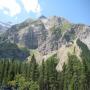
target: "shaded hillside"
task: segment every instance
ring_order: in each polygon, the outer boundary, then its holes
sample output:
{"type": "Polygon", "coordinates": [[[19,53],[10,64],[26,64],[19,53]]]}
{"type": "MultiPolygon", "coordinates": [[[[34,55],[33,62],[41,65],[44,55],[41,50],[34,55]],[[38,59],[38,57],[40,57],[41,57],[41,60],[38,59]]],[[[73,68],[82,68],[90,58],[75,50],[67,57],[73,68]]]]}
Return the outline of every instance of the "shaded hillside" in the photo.
{"type": "Polygon", "coordinates": [[[5,43],[0,43],[0,58],[5,58],[16,59],[25,60],[29,55],[29,51],[27,49],[23,48],[22,49],[18,48],[19,47],[15,44],[8,42],[3,42],[5,43]]]}
{"type": "Polygon", "coordinates": [[[77,43],[78,45],[81,49],[82,50],[81,55],[82,61],[87,64],[88,67],[87,67],[89,70],[90,72],[90,51],[87,46],[88,45],[86,45],[82,42],[79,40],[77,40],[77,43]]]}

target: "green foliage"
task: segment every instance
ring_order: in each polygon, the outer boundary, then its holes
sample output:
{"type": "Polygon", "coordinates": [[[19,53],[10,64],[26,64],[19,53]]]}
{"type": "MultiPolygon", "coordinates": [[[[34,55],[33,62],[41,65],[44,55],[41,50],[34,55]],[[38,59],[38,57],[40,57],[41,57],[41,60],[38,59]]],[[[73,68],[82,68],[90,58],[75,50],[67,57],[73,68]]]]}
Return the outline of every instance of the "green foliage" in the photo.
{"type": "MultiPolygon", "coordinates": [[[[53,35],[54,35],[55,40],[57,40],[63,35],[63,31],[64,33],[65,31],[70,29],[72,26],[71,24],[67,23],[63,23],[62,25],[58,27],[56,26],[55,26],[51,28],[52,34],[53,35]]],[[[65,37],[67,37],[68,39],[70,33],[70,36],[72,33],[72,38],[75,38],[75,34],[73,33],[73,29],[72,32],[67,33],[65,37]]]]}
{"type": "Polygon", "coordinates": [[[69,29],[73,26],[71,24],[66,22],[67,23],[63,23],[61,27],[61,31],[64,32],[64,31],[69,29]]]}
{"type": "Polygon", "coordinates": [[[32,82],[30,82],[30,86],[29,90],[39,90],[39,86],[37,82],[30,81],[32,82]]]}
{"type": "Polygon", "coordinates": [[[35,56],[33,54],[31,60],[29,63],[23,62],[17,60],[11,59],[13,60],[8,59],[4,59],[0,60],[0,90],[3,90],[2,86],[4,86],[4,88],[9,88],[11,90],[89,90],[90,88],[90,81],[89,74],[90,76],[89,69],[89,68],[86,62],[88,58],[81,58],[83,59],[82,63],[75,55],[69,55],[68,62],[68,64],[64,64],[63,67],[63,71],[60,71],[62,72],[56,70],[56,67],[58,63],[58,60],[56,55],[54,55],[47,59],[47,61],[45,61],[43,60],[41,65],[39,66],[36,62],[35,56]]]}
{"type": "Polygon", "coordinates": [[[16,87],[20,89],[18,90],[22,90],[26,88],[27,88],[31,90],[40,90],[38,89],[39,87],[38,83],[37,85],[38,80],[38,76],[36,76],[40,73],[36,71],[38,71],[38,67],[37,69],[38,65],[37,66],[36,61],[34,57],[34,56],[33,54],[32,61],[33,62],[27,63],[16,60],[8,60],[10,59],[4,60],[0,60],[0,84],[1,86],[5,85],[3,86],[7,85],[5,86],[10,86],[10,88],[15,88],[12,90],[17,90],[15,89],[16,87]],[[33,77],[30,77],[30,75],[28,74],[33,74],[31,75],[33,77]],[[32,69],[30,69],[31,67],[29,66],[32,66],[32,69]]]}
{"type": "Polygon", "coordinates": [[[16,75],[15,80],[11,81],[8,82],[8,85],[14,87],[14,89],[17,88],[15,89],[24,90],[39,90],[39,86],[38,86],[37,82],[30,81],[26,80],[24,76],[20,75],[16,75]]]}
{"type": "Polygon", "coordinates": [[[54,35],[54,37],[57,41],[61,36],[61,29],[59,27],[55,27],[55,26],[50,30],[52,31],[52,35],[54,35]]]}
{"type": "Polygon", "coordinates": [[[56,69],[57,63],[58,61],[56,57],[54,56],[56,55],[53,56],[49,58],[48,59],[44,64],[44,60],[42,63],[41,71],[40,78],[40,88],[41,86],[40,90],[44,90],[45,87],[46,89],[47,90],[47,89],[52,90],[58,90],[58,87],[59,83],[57,79],[58,73],[56,69]]]}
{"type": "Polygon", "coordinates": [[[77,40],[77,44],[78,44],[82,51],[81,56],[84,68],[84,72],[86,77],[85,76],[86,83],[87,84],[85,84],[88,89],[90,89],[90,51],[86,45],[79,40],[77,40]]]}
{"type": "Polygon", "coordinates": [[[39,73],[38,68],[38,64],[36,62],[35,56],[33,55],[30,62],[30,76],[31,80],[36,81],[38,80],[39,73]]]}

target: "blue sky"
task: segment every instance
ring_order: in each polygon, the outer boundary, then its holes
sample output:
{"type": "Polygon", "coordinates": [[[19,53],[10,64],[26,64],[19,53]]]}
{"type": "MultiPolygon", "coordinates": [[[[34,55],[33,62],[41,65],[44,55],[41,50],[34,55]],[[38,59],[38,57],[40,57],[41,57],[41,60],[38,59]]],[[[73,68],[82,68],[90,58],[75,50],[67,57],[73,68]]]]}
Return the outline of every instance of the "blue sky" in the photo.
{"type": "Polygon", "coordinates": [[[36,18],[40,16],[40,15],[44,15],[48,17],[49,16],[59,16],[64,17],[74,23],[82,23],[90,25],[90,0],[0,0],[0,21],[7,22],[9,21],[14,23],[18,23],[23,21],[28,18],[36,18]]]}

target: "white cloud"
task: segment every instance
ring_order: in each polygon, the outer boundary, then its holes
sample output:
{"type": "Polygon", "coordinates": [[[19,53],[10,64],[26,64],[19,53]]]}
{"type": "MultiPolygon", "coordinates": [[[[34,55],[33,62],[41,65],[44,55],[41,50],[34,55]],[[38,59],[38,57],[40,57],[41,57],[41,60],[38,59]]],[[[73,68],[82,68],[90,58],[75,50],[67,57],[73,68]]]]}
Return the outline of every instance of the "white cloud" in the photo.
{"type": "MultiPolygon", "coordinates": [[[[21,9],[22,9],[21,5],[18,1],[17,3],[17,0],[0,0],[0,10],[2,10],[4,14],[12,16],[16,16],[21,13],[21,9]]],[[[26,10],[27,13],[33,12],[33,13],[37,14],[38,17],[41,13],[41,8],[39,2],[39,0],[18,0],[21,1],[22,5],[23,5],[25,10],[26,10]]]]}
{"type": "Polygon", "coordinates": [[[3,12],[3,13],[11,16],[15,16],[21,12],[21,8],[19,4],[15,1],[17,0],[0,0],[0,8],[3,12]]]}
{"type": "Polygon", "coordinates": [[[40,15],[41,11],[41,8],[38,0],[22,0],[22,2],[26,11],[28,12],[26,13],[32,12],[37,13],[35,14],[40,15]]]}

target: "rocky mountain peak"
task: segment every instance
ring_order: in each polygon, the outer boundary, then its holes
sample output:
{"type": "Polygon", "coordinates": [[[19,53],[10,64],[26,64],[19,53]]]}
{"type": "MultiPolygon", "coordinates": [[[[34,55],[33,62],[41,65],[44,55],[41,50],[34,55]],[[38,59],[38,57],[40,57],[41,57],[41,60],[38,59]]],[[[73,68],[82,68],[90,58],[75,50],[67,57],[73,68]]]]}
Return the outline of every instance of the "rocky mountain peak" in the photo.
{"type": "Polygon", "coordinates": [[[26,47],[30,49],[37,49],[40,53],[45,54],[49,54],[47,53],[51,52],[55,50],[58,50],[61,46],[67,44],[68,46],[68,43],[72,42],[77,38],[78,38],[84,42],[85,42],[85,43],[89,48],[90,46],[90,27],[86,25],[82,24],[74,24],[69,22],[69,21],[62,17],[56,16],[54,16],[46,18],[46,17],[42,15],[43,16],[39,17],[40,18],[35,20],[33,19],[28,19],[25,21],[19,24],[13,26],[5,33],[4,33],[6,38],[20,46],[26,47]]]}
{"type": "Polygon", "coordinates": [[[43,15],[42,15],[38,18],[41,19],[47,19],[47,17],[43,15]]]}
{"type": "Polygon", "coordinates": [[[40,58],[37,60],[41,61],[41,59],[46,59],[54,54],[57,54],[59,59],[61,60],[58,65],[57,67],[57,69],[59,65],[59,69],[67,60],[68,53],[72,53],[74,52],[79,59],[81,57],[79,57],[82,50],[80,49],[75,41],[75,40],[79,39],[81,41],[86,45],[87,45],[90,50],[90,26],[88,26],[84,24],[76,24],[69,22],[69,21],[62,17],[54,16],[46,18],[45,16],[41,16],[40,18],[33,20],[35,19],[28,19],[23,22],[19,24],[14,25],[7,30],[7,31],[0,35],[0,42],[8,41],[15,44],[20,48],[26,48],[30,50],[30,51],[33,50],[38,52],[37,58],[38,57],[40,58]],[[63,63],[62,64],[62,65],[59,64],[63,63]]]}

